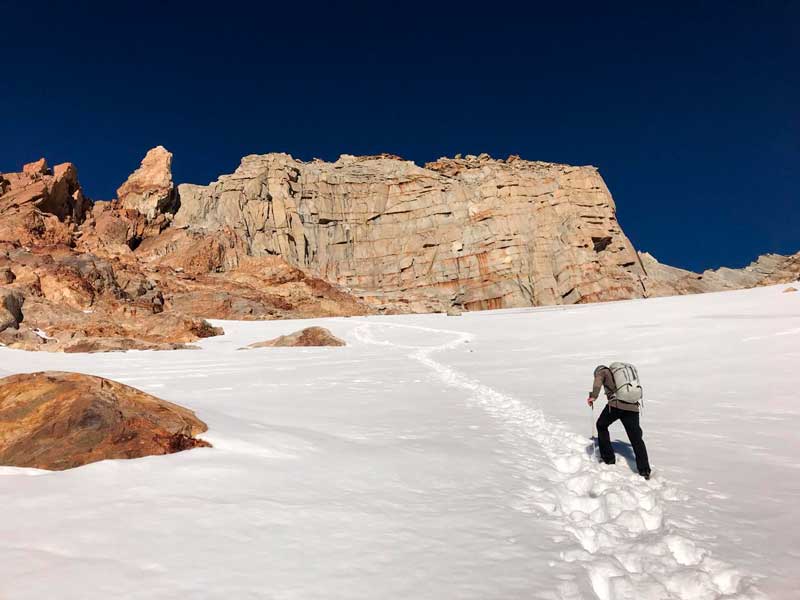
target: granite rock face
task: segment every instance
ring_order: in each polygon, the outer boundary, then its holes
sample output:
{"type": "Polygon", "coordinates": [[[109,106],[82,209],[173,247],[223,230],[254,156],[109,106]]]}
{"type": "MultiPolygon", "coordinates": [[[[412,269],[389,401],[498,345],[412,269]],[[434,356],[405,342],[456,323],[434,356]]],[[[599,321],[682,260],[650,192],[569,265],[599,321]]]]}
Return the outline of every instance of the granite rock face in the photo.
{"type": "Polygon", "coordinates": [[[41,372],[11,376],[0,379],[0,465],[57,470],[63,470],[105,459],[125,459],[172,453],[210,444],[194,437],[208,428],[192,411],[159,399],[134,388],[106,379],[76,373],[41,372]]]}
{"type": "Polygon", "coordinates": [[[321,161],[301,162],[286,154],[248,155],[236,171],[207,186],[178,185],[179,207],[172,226],[208,233],[225,229],[235,232],[253,256],[278,255],[292,265],[346,289],[375,306],[401,312],[445,310],[453,306],[476,309],[587,302],[644,296],[643,272],[638,255],[617,222],[614,201],[596,169],[517,159],[495,160],[486,155],[440,160],[422,167],[392,156],[342,157],[333,164],[321,161]]]}

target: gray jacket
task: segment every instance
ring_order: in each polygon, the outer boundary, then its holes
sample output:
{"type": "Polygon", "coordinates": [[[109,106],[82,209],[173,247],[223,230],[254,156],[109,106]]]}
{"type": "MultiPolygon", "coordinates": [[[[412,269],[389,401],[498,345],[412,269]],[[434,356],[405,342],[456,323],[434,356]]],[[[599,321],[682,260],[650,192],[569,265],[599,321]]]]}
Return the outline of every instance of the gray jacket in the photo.
{"type": "Polygon", "coordinates": [[[612,374],[609,368],[605,367],[598,367],[595,372],[593,386],[590,397],[596,400],[598,398],[601,386],[603,387],[610,407],[628,411],[639,412],[640,408],[638,403],[634,404],[620,401],[615,398],[616,388],[612,374]]]}

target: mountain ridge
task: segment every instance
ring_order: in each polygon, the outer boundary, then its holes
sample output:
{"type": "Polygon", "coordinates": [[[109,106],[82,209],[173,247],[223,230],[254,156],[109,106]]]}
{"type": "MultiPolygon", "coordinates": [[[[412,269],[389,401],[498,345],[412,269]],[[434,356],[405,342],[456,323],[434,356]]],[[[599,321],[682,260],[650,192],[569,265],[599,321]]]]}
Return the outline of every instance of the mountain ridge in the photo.
{"type": "Polygon", "coordinates": [[[67,162],[51,169],[44,159],[25,165],[21,172],[0,175],[0,342],[18,348],[69,351],[182,348],[201,337],[220,333],[203,319],[265,319],[385,313],[419,313],[581,303],[723,290],[796,280],[800,275],[800,256],[765,256],[745,269],[720,269],[699,274],[667,266],[634,248],[616,218],[616,205],[597,167],[524,160],[516,156],[495,160],[487,154],[442,158],[421,166],[389,154],[366,156],[341,155],[337,161],[299,161],[284,153],[245,156],[235,171],[206,185],[172,183],[171,153],[161,146],[151,149],[111,201],[91,201],[83,195],[75,166],[67,162]]]}

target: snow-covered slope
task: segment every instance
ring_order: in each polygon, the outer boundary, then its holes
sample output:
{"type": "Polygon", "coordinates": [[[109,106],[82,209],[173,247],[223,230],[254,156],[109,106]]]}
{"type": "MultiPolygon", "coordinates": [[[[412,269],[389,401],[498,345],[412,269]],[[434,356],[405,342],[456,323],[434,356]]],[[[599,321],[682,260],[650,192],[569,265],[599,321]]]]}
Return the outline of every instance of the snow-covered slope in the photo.
{"type": "MultiPolygon", "coordinates": [[[[783,294],[783,286],[738,292],[581,306],[472,313],[457,318],[438,315],[317,320],[350,343],[346,348],[236,350],[243,345],[293,331],[310,322],[222,323],[228,335],[203,341],[203,350],[92,355],[30,354],[0,348],[0,374],[47,369],[75,370],[114,378],[193,409],[209,424],[213,448],[131,461],[108,461],[58,473],[0,467],[0,598],[142,598],[285,599],[416,598],[525,599],[792,598],[800,584],[795,562],[800,556],[800,499],[798,369],[800,354],[800,294],[783,294]],[[594,366],[617,358],[636,363],[647,389],[643,426],[656,476],[646,483],[622,460],[612,467],[595,464],[590,439],[592,413],[585,404],[594,366]]],[[[631,455],[619,422],[611,432],[621,456],[631,455]]]]}

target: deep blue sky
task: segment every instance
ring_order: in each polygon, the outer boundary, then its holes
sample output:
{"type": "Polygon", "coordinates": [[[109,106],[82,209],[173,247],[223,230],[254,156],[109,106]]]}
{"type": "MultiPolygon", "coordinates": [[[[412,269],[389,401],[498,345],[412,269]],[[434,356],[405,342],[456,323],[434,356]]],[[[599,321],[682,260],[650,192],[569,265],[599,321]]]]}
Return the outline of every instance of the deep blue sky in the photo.
{"type": "Polygon", "coordinates": [[[173,152],[175,181],[205,183],[233,170],[243,154],[284,151],[303,159],[334,159],[341,153],[395,153],[420,163],[454,153],[518,154],[525,158],[598,166],[617,202],[620,221],[638,249],[650,251],[664,262],[693,269],[744,265],[760,253],[800,251],[800,2],[579,3],[439,2],[222,2],[207,6],[199,2],[0,2],[0,171],[18,170],[21,164],[44,155],[51,162],[76,162],[85,191],[94,199],[109,199],[149,148],[161,143],[173,152]]]}

